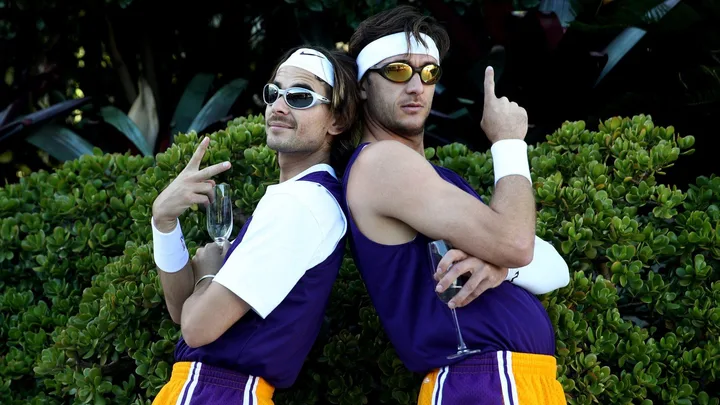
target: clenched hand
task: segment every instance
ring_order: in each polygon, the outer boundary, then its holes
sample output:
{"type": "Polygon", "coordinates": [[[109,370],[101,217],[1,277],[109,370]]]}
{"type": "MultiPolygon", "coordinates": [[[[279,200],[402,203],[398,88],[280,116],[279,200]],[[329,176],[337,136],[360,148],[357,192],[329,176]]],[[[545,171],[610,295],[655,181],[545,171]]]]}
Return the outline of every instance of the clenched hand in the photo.
{"type": "Polygon", "coordinates": [[[497,287],[504,281],[508,273],[508,268],[500,268],[475,257],[470,256],[461,250],[456,249],[452,249],[445,254],[439,263],[438,268],[435,274],[435,280],[439,282],[437,286],[437,292],[444,292],[457,278],[466,273],[470,273],[469,279],[458,293],[448,303],[449,308],[461,307],[465,306],[477,298],[488,289],[497,287]]]}
{"type": "Polygon", "coordinates": [[[216,275],[222,267],[225,257],[231,245],[228,241],[225,241],[223,247],[220,247],[216,242],[211,242],[202,247],[198,248],[192,260],[192,264],[195,281],[196,283],[202,276],[209,275],[216,275]]]}

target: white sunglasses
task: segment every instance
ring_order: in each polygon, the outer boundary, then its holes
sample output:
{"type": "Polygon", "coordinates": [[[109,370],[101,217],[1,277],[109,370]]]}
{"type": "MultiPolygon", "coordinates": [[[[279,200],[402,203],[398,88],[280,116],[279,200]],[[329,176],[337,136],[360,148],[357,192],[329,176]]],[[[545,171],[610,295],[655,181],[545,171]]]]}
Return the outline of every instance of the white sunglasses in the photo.
{"type": "Polygon", "coordinates": [[[279,88],[273,84],[265,84],[263,91],[263,100],[267,105],[271,105],[281,97],[284,97],[287,104],[294,109],[307,109],[317,104],[330,104],[330,100],[325,97],[305,88],[292,87],[284,90],[279,88]]]}

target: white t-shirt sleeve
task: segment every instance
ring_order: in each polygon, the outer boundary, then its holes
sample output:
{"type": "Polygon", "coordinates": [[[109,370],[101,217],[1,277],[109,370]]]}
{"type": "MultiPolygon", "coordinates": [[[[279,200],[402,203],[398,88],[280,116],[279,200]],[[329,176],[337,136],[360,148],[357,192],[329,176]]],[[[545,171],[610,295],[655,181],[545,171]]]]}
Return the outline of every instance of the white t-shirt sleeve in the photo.
{"type": "Polygon", "coordinates": [[[298,181],[266,194],[258,205],[242,241],[235,249],[213,280],[223,285],[246,302],[262,318],[267,317],[287,296],[307,270],[324,261],[333,250],[345,231],[344,216],[329,192],[315,183],[298,181]]]}
{"type": "Polygon", "coordinates": [[[566,286],[569,282],[569,268],[566,262],[553,245],[535,236],[535,243],[534,256],[532,262],[523,267],[515,269],[509,269],[508,278],[512,282],[522,288],[536,295],[545,294],[555,290],[566,286]]]}

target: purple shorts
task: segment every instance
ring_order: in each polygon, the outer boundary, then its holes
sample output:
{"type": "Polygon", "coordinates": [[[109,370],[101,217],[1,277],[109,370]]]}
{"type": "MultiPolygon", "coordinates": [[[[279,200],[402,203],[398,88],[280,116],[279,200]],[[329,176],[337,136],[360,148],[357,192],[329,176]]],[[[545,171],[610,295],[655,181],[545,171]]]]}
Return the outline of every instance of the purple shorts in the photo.
{"type": "Polygon", "coordinates": [[[171,379],[161,390],[153,401],[153,405],[189,405],[212,404],[263,405],[273,405],[272,397],[275,389],[260,377],[250,376],[197,362],[178,362],[174,364],[171,379]]]}
{"type": "Polygon", "coordinates": [[[563,405],[567,404],[562,386],[556,379],[556,360],[552,356],[499,351],[470,356],[456,364],[432,371],[425,377],[419,396],[418,405],[563,405]]]}

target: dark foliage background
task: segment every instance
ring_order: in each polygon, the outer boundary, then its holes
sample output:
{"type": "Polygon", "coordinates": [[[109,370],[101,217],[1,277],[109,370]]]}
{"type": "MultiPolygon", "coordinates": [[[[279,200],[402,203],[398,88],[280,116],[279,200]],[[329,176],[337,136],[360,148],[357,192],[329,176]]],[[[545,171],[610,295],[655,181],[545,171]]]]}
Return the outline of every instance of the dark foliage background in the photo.
{"type": "MultiPolygon", "coordinates": [[[[701,139],[713,139],[712,118],[720,103],[720,6],[713,0],[664,1],[576,0],[299,0],[242,2],[211,0],[200,3],[182,0],[170,7],[143,0],[80,0],[71,2],[6,0],[0,2],[0,70],[5,76],[0,87],[0,137],[0,170],[5,181],[15,182],[18,175],[65,160],[48,141],[25,142],[51,121],[89,141],[90,147],[70,149],[76,156],[96,145],[106,152],[164,151],[175,133],[190,130],[188,124],[206,105],[207,121],[193,128],[200,133],[221,129],[230,118],[263,112],[259,92],[280,55],[293,46],[308,42],[333,47],[346,43],[359,21],[374,13],[401,4],[411,4],[438,18],[448,29],[452,43],[427,129],[429,147],[459,141],[478,151],[488,146],[480,127],[483,67],[493,63],[498,73],[498,91],[528,108],[531,123],[530,142],[537,142],[567,119],[596,123],[604,116],[651,114],[660,125],[672,125],[701,139]],[[78,108],[73,106],[48,113],[41,122],[27,121],[28,115],[77,97],[87,101],[78,108]],[[211,97],[234,80],[243,80],[241,87],[212,102],[211,97]],[[124,112],[138,128],[112,124],[124,112]],[[646,34],[633,37],[632,26],[643,29],[646,34]],[[117,107],[110,118],[105,106],[117,107]]],[[[680,184],[712,169],[710,152],[704,148],[687,167],[688,177],[671,170],[671,182],[680,184]]]]}

